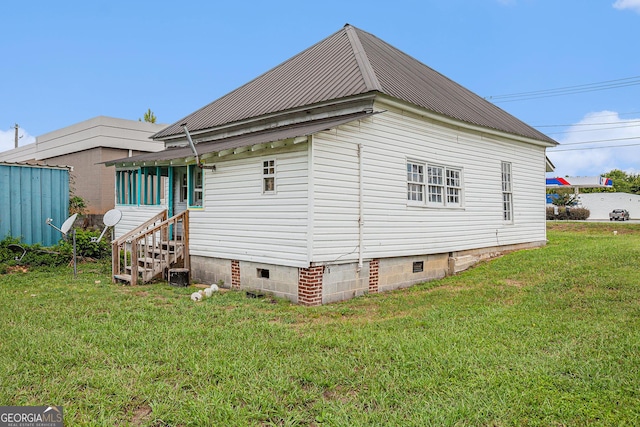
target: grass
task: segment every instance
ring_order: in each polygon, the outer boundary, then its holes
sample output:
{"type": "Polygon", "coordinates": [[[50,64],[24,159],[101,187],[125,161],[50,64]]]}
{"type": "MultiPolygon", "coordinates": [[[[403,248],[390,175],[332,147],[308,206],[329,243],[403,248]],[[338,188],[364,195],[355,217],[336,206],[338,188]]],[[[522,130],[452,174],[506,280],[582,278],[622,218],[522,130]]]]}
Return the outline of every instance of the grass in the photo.
{"type": "Polygon", "coordinates": [[[249,300],[243,292],[225,291],[196,304],[188,298],[194,288],[175,288],[160,284],[131,287],[112,285],[106,264],[82,264],[76,280],[69,268],[0,274],[0,403],[6,405],[63,405],[66,426],[198,426],[219,425],[282,426],[586,426],[640,426],[640,225],[624,224],[549,223],[549,244],[541,249],[515,252],[452,277],[402,290],[309,309],[269,298],[249,300]]]}

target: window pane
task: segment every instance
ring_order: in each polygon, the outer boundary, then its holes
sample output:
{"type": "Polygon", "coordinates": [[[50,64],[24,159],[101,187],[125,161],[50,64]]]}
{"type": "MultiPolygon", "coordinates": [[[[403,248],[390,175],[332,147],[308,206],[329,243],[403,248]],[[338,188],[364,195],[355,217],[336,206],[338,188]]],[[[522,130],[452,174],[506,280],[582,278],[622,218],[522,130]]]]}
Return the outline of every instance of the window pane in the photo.
{"type": "Polygon", "coordinates": [[[437,203],[441,204],[443,201],[443,187],[435,186],[430,185],[428,188],[429,194],[429,202],[433,203],[437,203]]]}
{"type": "Polygon", "coordinates": [[[264,178],[264,182],[263,191],[266,192],[273,192],[275,188],[275,182],[273,177],[267,177],[269,178],[264,178]]]}
{"type": "Polygon", "coordinates": [[[443,183],[443,168],[440,167],[428,166],[428,180],[429,184],[440,185],[444,184],[443,183]]]}

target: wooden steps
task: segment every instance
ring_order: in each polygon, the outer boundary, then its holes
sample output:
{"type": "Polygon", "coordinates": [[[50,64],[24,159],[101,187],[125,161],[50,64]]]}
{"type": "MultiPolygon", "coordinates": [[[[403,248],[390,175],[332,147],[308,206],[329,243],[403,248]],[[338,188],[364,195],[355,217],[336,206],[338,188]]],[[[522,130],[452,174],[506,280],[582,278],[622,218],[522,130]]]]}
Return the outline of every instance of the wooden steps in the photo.
{"type": "Polygon", "coordinates": [[[188,210],[182,213],[166,220],[166,210],[163,214],[159,214],[139,227],[116,240],[112,243],[113,281],[121,281],[135,285],[140,280],[145,283],[165,275],[173,267],[189,268],[188,243],[188,210]],[[180,229],[181,233],[175,231],[180,229]]]}

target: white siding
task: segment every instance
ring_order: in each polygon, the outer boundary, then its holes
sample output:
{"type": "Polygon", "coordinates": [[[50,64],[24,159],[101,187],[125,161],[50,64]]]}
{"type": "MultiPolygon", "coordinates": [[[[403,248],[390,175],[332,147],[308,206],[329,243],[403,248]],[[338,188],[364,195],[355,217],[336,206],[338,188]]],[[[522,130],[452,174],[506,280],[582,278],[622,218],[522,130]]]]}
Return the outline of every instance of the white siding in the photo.
{"type": "Polygon", "coordinates": [[[116,208],[122,212],[122,217],[119,223],[115,227],[115,238],[118,238],[123,235],[132,230],[167,208],[166,206],[143,206],[121,205],[116,205],[116,208]]]}
{"type": "Polygon", "coordinates": [[[308,196],[307,171],[308,165],[307,144],[303,143],[291,148],[276,150],[265,150],[243,158],[216,162],[216,171],[205,170],[204,208],[190,210],[190,248],[193,255],[258,262],[297,267],[308,267],[307,240],[308,196]],[[275,158],[276,164],[276,194],[262,194],[262,161],[275,158]]]}
{"type": "Polygon", "coordinates": [[[363,144],[364,240],[364,258],[393,257],[446,252],[545,240],[545,155],[544,148],[520,142],[484,136],[461,129],[446,127],[385,105],[378,105],[376,110],[388,110],[366,120],[314,136],[314,201],[315,205],[313,262],[344,261],[358,259],[358,167],[357,144],[363,144]],[[458,168],[463,170],[463,207],[449,209],[408,206],[406,191],[406,159],[420,160],[458,168]],[[513,223],[505,223],[502,218],[501,161],[511,162],[513,175],[513,223]]]}

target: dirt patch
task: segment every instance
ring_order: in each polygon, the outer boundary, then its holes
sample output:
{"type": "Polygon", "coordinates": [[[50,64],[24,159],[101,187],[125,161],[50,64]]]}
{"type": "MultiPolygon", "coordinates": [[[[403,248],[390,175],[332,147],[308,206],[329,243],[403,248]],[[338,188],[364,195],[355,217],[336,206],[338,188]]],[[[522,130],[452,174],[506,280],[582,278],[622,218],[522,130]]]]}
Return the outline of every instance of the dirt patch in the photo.
{"type": "Polygon", "coordinates": [[[152,412],[152,408],[148,405],[144,405],[139,407],[134,410],[134,415],[131,421],[131,425],[138,426],[142,425],[149,419],[152,412]]]}
{"type": "Polygon", "coordinates": [[[527,285],[523,283],[515,280],[508,279],[504,281],[506,285],[511,286],[518,288],[522,288],[526,286],[527,285]]]}
{"type": "Polygon", "coordinates": [[[8,266],[7,268],[7,272],[10,273],[27,273],[28,271],[28,267],[26,266],[20,265],[17,265],[13,266],[8,266]]]}

